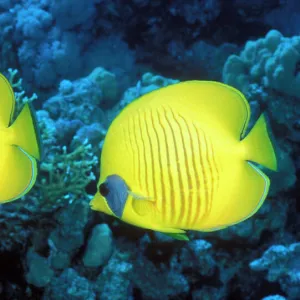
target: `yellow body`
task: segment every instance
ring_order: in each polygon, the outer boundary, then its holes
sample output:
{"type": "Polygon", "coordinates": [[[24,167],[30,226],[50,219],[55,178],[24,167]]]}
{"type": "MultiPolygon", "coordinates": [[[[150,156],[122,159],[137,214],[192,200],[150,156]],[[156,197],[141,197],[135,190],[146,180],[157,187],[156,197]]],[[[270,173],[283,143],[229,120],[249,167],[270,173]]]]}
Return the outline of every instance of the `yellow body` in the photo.
{"type": "Polygon", "coordinates": [[[35,122],[30,106],[26,104],[16,120],[11,125],[15,104],[15,100],[13,91],[9,83],[4,76],[0,75],[0,168],[1,172],[0,179],[0,203],[9,202],[18,199],[29,191],[32,187],[36,179],[37,173],[37,165],[36,160],[40,158],[40,153],[38,137],[36,133],[35,122]]]}
{"type": "MultiPolygon", "coordinates": [[[[105,139],[101,160],[101,173],[99,184],[104,182],[108,175],[117,174],[123,178],[134,195],[129,194],[122,217],[123,221],[141,227],[168,233],[182,233],[186,230],[210,231],[220,229],[240,222],[250,217],[259,209],[267,195],[269,184],[268,177],[251,162],[261,164],[273,170],[277,167],[275,154],[267,132],[265,120],[262,115],[248,135],[244,137],[250,116],[250,108],[247,101],[239,91],[224,84],[206,81],[188,81],[163,88],[145,95],[128,105],[111,124],[105,139]],[[138,199],[135,195],[141,195],[138,199]]],[[[98,192],[91,203],[92,208],[113,215],[105,199],[98,192]]]]}

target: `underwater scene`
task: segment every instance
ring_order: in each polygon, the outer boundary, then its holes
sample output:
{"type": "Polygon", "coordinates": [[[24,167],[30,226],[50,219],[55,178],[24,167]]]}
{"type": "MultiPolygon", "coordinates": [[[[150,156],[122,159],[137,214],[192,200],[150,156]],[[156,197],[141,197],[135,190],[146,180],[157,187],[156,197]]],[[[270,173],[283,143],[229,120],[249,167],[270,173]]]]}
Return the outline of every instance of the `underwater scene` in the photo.
{"type": "Polygon", "coordinates": [[[126,0],[0,0],[0,300],[198,300],[300,300],[300,0],[126,0]]]}

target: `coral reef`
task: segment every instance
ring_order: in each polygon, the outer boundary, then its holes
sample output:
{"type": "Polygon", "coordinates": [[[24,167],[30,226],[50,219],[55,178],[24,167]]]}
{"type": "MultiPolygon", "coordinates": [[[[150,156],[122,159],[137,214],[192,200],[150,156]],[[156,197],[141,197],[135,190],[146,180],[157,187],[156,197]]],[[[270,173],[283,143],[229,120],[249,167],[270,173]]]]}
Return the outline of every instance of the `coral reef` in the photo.
{"type": "Polygon", "coordinates": [[[43,155],[36,184],[30,192],[17,201],[0,205],[0,299],[34,299],[123,300],[134,299],[289,300],[298,300],[300,291],[300,221],[299,217],[300,131],[300,41],[298,29],[300,10],[299,1],[267,1],[223,0],[155,1],[143,0],[123,1],[94,0],[90,1],[6,0],[0,2],[0,21],[1,29],[0,72],[5,74],[14,89],[16,101],[15,118],[26,102],[32,102],[36,109],[37,123],[43,144],[43,155]],[[177,241],[163,234],[130,226],[117,219],[90,210],[89,203],[97,188],[96,183],[99,176],[99,160],[105,135],[110,124],[124,107],[142,95],[187,79],[221,80],[241,90],[249,101],[252,111],[251,127],[261,112],[265,112],[277,147],[279,171],[271,174],[271,190],[267,200],[256,214],[244,222],[217,232],[188,232],[190,242],[177,241]]]}
{"type": "Polygon", "coordinates": [[[247,42],[244,49],[239,56],[235,55],[229,57],[224,67],[223,78],[225,82],[234,86],[241,90],[247,96],[250,101],[255,100],[268,107],[268,112],[272,115],[272,119],[281,127],[280,130],[286,130],[286,138],[299,142],[300,135],[298,125],[300,114],[299,104],[297,100],[300,90],[300,75],[299,71],[300,51],[300,38],[297,36],[289,38],[283,37],[281,33],[275,30],[271,30],[265,37],[257,40],[247,42]]]}
{"type": "Polygon", "coordinates": [[[300,262],[300,243],[295,243],[288,246],[278,245],[274,245],[264,252],[262,257],[251,262],[249,267],[254,271],[267,273],[266,276],[267,280],[271,282],[279,282],[283,291],[288,295],[288,299],[299,299],[300,283],[300,270],[299,266],[300,262]]]}

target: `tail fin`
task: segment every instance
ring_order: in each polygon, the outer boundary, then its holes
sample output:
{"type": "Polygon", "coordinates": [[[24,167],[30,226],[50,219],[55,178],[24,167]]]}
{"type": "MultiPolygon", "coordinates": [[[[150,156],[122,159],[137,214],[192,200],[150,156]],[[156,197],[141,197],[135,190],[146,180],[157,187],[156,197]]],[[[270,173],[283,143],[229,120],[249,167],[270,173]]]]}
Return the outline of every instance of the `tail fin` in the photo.
{"type": "Polygon", "coordinates": [[[36,121],[34,111],[27,102],[19,115],[15,121],[11,126],[10,129],[14,132],[13,137],[14,135],[13,144],[21,148],[29,154],[35,158],[39,160],[41,156],[41,148],[40,137],[38,129],[36,125],[36,121]]]}
{"type": "Polygon", "coordinates": [[[278,170],[277,169],[277,161],[275,151],[268,133],[267,124],[264,114],[262,114],[257,121],[252,129],[249,133],[241,142],[244,146],[246,150],[246,155],[245,159],[262,165],[274,171],[278,170]]]}

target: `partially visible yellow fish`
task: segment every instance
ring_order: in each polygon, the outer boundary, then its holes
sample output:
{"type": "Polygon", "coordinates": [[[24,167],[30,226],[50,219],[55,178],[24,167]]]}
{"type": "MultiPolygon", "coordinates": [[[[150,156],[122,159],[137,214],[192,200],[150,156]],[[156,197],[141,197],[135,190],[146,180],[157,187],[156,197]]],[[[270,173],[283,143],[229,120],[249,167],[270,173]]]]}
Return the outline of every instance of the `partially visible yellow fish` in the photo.
{"type": "Polygon", "coordinates": [[[101,176],[99,182],[99,190],[91,202],[91,208],[115,216],[128,223],[169,234],[176,238],[188,240],[184,230],[211,231],[221,229],[248,219],[261,207],[268,193],[270,183],[268,178],[255,164],[259,164],[272,170],[277,170],[276,156],[268,134],[264,114],[259,118],[249,134],[245,135],[250,116],[250,106],[242,93],[232,87],[221,83],[209,81],[187,81],[166,87],[147,94],[128,105],[116,118],[111,125],[105,138],[101,160],[101,176]]]}
{"type": "Polygon", "coordinates": [[[11,124],[15,106],[15,100],[13,91],[9,83],[4,76],[0,74],[0,168],[1,172],[0,179],[0,203],[9,202],[18,199],[27,193],[35,183],[37,174],[37,164],[36,160],[40,158],[40,151],[38,134],[37,134],[33,112],[29,104],[26,104],[15,121],[11,124]]]}

